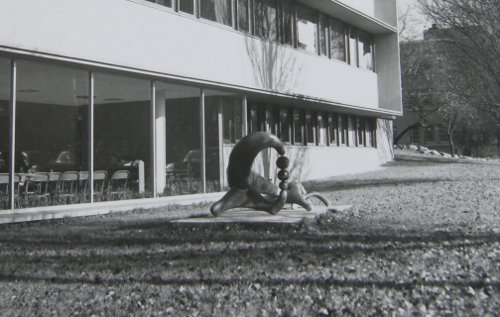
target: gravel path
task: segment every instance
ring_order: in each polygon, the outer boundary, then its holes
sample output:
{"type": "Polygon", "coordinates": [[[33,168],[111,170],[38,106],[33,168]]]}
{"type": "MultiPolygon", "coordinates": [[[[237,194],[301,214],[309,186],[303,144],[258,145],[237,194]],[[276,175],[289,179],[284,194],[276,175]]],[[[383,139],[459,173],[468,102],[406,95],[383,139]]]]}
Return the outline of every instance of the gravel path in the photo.
{"type": "Polygon", "coordinates": [[[354,205],[349,211],[332,212],[314,221],[307,221],[299,225],[257,225],[245,224],[189,225],[173,224],[168,220],[191,215],[208,214],[209,204],[193,206],[173,206],[164,209],[144,210],[102,216],[0,226],[0,316],[278,316],[497,316],[500,308],[500,165],[455,163],[395,162],[376,172],[340,177],[305,183],[309,191],[316,190],[328,196],[333,205],[354,205]]]}

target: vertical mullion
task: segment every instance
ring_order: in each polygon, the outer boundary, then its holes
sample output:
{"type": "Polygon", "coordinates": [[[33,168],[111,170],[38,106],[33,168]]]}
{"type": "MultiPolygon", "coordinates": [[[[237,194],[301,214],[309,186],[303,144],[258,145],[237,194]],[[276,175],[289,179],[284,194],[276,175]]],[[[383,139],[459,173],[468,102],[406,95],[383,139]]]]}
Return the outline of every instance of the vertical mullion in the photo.
{"type": "Polygon", "coordinates": [[[94,169],[94,124],[95,126],[94,117],[94,77],[93,72],[89,71],[88,76],[88,93],[89,97],[88,110],[88,125],[87,129],[88,137],[88,174],[87,185],[89,196],[89,202],[92,203],[94,202],[94,179],[93,175],[94,169]]]}
{"type": "MultiPolygon", "coordinates": [[[[199,4],[199,0],[194,0],[194,2],[193,6],[194,12],[193,12],[195,17],[198,18],[200,18],[200,12],[199,8],[200,8],[199,4]]],[[[205,0],[200,0],[203,1],[207,1],[205,0]]]]}
{"type": "Polygon", "coordinates": [[[155,198],[157,197],[157,181],[156,170],[157,166],[156,153],[156,86],[155,81],[151,81],[150,98],[150,148],[150,173],[151,173],[150,177],[152,184],[152,197],[155,198]]]}
{"type": "Polygon", "coordinates": [[[237,5],[237,0],[231,0],[231,15],[232,13],[231,21],[233,29],[236,29],[237,31],[237,10],[236,3],[237,5]]]}
{"type": "Polygon", "coordinates": [[[331,53],[331,47],[330,24],[330,18],[331,17],[327,16],[325,18],[326,27],[325,31],[326,41],[326,47],[327,53],[326,51],[326,56],[330,59],[332,58],[331,53]]]}
{"type": "Polygon", "coordinates": [[[252,0],[248,0],[247,5],[248,3],[248,14],[249,30],[249,34],[254,35],[255,35],[255,31],[254,27],[255,23],[254,1],[252,0]]]}
{"type": "Polygon", "coordinates": [[[350,46],[349,31],[349,27],[344,24],[344,43],[345,61],[349,64],[351,64],[350,57],[350,46]]]}
{"type": "Polygon", "coordinates": [[[8,209],[14,209],[15,207],[14,198],[15,200],[15,178],[14,180],[15,172],[15,153],[16,149],[15,145],[16,125],[16,87],[17,65],[15,60],[11,60],[10,71],[10,118],[9,141],[9,149],[10,153],[9,162],[9,181],[8,188],[9,192],[8,203],[8,209]]]}
{"type": "Polygon", "coordinates": [[[317,55],[321,56],[321,31],[320,18],[321,20],[320,14],[317,10],[316,12],[316,36],[317,46],[316,51],[317,49],[317,55]]]}
{"type": "Polygon", "coordinates": [[[218,133],[219,161],[219,191],[223,191],[224,171],[224,155],[223,146],[224,144],[223,139],[224,137],[223,114],[222,99],[221,99],[218,106],[218,112],[217,116],[218,126],[218,133]]]}
{"type": "Polygon", "coordinates": [[[359,69],[360,65],[359,50],[359,33],[357,29],[355,29],[355,42],[356,48],[355,46],[356,52],[356,57],[355,55],[356,61],[356,65],[359,69]]]}
{"type": "Polygon", "coordinates": [[[203,89],[200,89],[200,116],[199,114],[200,120],[200,136],[201,144],[200,151],[201,163],[200,170],[201,172],[202,192],[206,194],[206,149],[205,116],[205,93],[203,89]]]}
{"type": "Polygon", "coordinates": [[[248,111],[248,104],[247,97],[245,94],[242,99],[242,124],[241,128],[242,130],[242,137],[246,136],[248,133],[248,114],[247,109],[248,111]]]}

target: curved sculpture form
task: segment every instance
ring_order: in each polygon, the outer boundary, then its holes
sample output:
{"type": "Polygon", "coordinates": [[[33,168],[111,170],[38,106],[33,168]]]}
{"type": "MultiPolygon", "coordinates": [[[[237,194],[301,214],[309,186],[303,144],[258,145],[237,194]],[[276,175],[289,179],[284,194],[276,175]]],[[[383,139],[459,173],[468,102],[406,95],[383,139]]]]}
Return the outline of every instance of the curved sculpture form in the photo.
{"type": "Polygon", "coordinates": [[[319,198],[326,206],[330,205],[325,197],[318,193],[312,193],[308,194],[302,184],[296,182],[286,183],[289,176],[287,169],[289,165],[289,161],[285,154],[284,146],[281,141],[275,136],[265,132],[257,132],[243,138],[235,147],[231,153],[227,170],[229,190],[222,199],[215,203],[210,209],[212,214],[216,216],[229,209],[241,207],[246,207],[264,211],[275,214],[281,210],[285,203],[298,204],[310,212],[313,208],[308,200],[312,197],[319,198]],[[279,168],[278,177],[281,181],[278,187],[260,175],[253,172],[251,168],[254,161],[259,152],[267,148],[274,148],[280,155],[276,162],[277,167],[279,168]]]}
{"type": "Polygon", "coordinates": [[[288,166],[288,160],[285,156],[285,150],[281,141],[275,136],[265,132],[256,132],[245,137],[239,141],[231,152],[227,171],[228,183],[230,190],[225,194],[223,198],[214,204],[211,208],[211,213],[216,217],[226,210],[239,207],[246,207],[264,211],[274,214],[280,211],[286,202],[288,185],[287,183],[288,173],[286,169],[288,166]],[[277,162],[278,166],[281,170],[282,174],[278,199],[274,200],[263,196],[260,194],[271,189],[273,184],[267,181],[253,181],[257,186],[251,186],[251,181],[256,174],[251,171],[252,164],[259,152],[267,148],[274,148],[281,155],[277,162]]]}

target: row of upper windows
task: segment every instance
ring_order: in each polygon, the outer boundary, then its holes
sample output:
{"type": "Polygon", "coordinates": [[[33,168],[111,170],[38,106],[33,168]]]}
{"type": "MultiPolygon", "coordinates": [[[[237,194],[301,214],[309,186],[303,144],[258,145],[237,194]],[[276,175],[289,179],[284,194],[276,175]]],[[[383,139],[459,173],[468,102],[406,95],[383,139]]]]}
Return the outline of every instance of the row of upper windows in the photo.
{"type": "Polygon", "coordinates": [[[320,111],[315,111],[270,105],[254,104],[250,103],[247,110],[248,128],[248,132],[265,131],[277,135],[285,144],[302,145],[337,146],[370,147],[376,147],[376,118],[362,117],[351,115],[320,111]]]}
{"type": "Polygon", "coordinates": [[[263,39],[287,45],[316,54],[345,62],[358,67],[374,71],[374,45],[373,36],[352,26],[324,14],[316,10],[291,0],[145,0],[185,13],[233,27],[237,30],[257,36],[263,39]]]}

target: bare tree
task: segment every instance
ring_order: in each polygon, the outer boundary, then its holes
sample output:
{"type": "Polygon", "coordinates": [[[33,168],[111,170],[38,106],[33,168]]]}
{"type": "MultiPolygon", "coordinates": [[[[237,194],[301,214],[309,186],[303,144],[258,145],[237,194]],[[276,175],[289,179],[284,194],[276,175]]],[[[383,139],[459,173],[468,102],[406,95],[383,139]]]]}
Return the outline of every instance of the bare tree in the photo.
{"type": "MultiPolygon", "coordinates": [[[[496,121],[497,129],[500,127],[500,5],[497,0],[418,0],[421,10],[435,23],[450,31],[446,35],[452,39],[451,43],[462,53],[463,69],[462,75],[466,79],[468,88],[455,91],[460,97],[467,100],[478,109],[487,113],[496,121]]],[[[498,138],[500,143],[500,134],[498,138]]]]}
{"type": "Polygon", "coordinates": [[[395,135],[394,142],[395,144],[410,131],[417,128],[426,126],[428,116],[435,112],[438,109],[429,102],[428,85],[422,80],[425,76],[426,72],[430,69],[431,65],[423,56],[417,36],[417,32],[415,26],[421,22],[411,13],[418,9],[413,5],[409,5],[403,10],[398,12],[398,29],[400,45],[400,50],[401,70],[403,107],[406,113],[410,113],[407,118],[411,117],[411,123],[395,135]]]}
{"type": "Polygon", "coordinates": [[[398,15],[398,32],[400,41],[405,42],[417,39],[417,31],[415,26],[422,22],[415,17],[412,13],[416,11],[417,9],[415,5],[409,5],[403,10],[399,10],[398,15]]]}

